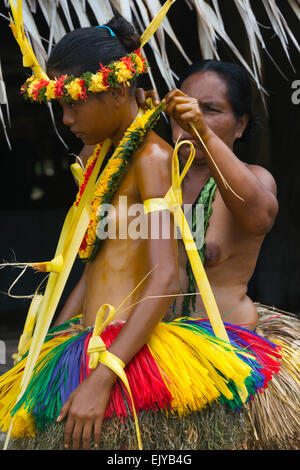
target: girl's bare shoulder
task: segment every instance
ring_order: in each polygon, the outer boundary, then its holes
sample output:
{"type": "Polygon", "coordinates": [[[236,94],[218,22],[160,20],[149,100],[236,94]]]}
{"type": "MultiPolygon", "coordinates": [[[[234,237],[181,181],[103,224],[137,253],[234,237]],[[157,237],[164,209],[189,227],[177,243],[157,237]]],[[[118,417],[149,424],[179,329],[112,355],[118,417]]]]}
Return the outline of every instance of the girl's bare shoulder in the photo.
{"type": "Polygon", "coordinates": [[[141,146],[135,154],[133,160],[136,178],[140,189],[144,194],[145,198],[164,196],[171,185],[171,174],[173,149],[170,145],[154,132],[150,132],[141,146]]]}

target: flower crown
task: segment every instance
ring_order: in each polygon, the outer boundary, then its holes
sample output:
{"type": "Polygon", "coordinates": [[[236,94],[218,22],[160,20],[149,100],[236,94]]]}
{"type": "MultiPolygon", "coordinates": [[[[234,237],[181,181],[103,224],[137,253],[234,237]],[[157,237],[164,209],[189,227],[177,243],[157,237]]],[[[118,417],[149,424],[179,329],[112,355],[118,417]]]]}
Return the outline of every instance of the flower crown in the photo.
{"type": "Polygon", "coordinates": [[[117,87],[121,84],[130,85],[130,81],[135,79],[141,74],[147,72],[149,67],[146,61],[141,54],[141,50],[139,49],[118,60],[111,63],[106,66],[100,64],[100,68],[95,74],[87,72],[77,78],[72,75],[64,75],[57,79],[51,80],[43,77],[38,78],[35,74],[28,78],[21,88],[21,93],[28,99],[32,101],[45,102],[55,99],[59,99],[67,102],[81,100],[85,100],[89,94],[105,91],[112,87],[117,87]]]}

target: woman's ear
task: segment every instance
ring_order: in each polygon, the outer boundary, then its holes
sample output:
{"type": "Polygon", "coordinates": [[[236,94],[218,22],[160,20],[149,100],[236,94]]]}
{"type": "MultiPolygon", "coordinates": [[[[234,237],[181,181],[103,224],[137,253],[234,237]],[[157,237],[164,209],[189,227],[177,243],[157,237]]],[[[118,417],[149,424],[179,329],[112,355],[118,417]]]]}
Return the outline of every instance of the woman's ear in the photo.
{"type": "Polygon", "coordinates": [[[235,135],[235,139],[239,139],[242,137],[245,130],[249,121],[249,116],[248,114],[244,114],[239,118],[237,123],[235,135]]]}

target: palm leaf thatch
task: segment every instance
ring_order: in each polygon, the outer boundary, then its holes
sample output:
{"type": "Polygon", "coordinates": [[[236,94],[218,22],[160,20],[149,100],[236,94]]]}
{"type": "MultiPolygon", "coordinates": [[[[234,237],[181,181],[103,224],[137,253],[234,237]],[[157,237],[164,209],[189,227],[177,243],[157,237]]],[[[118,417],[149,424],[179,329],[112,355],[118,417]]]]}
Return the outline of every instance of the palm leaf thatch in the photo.
{"type": "MultiPolygon", "coordinates": [[[[65,33],[74,29],[74,14],[80,27],[91,26],[108,22],[116,12],[135,24],[140,34],[144,31],[163,4],[165,0],[23,0],[23,9],[25,30],[41,65],[44,66],[51,49],[65,33]],[[48,27],[49,33],[47,38],[42,38],[38,30],[37,21],[37,6],[40,9],[48,27]],[[94,17],[91,21],[91,11],[94,17]]],[[[249,44],[250,60],[246,61],[238,47],[231,38],[231,25],[225,25],[221,13],[219,0],[184,0],[197,19],[199,44],[203,59],[212,58],[220,59],[218,48],[220,43],[224,42],[253,79],[263,96],[264,91],[262,80],[262,65],[261,61],[263,53],[269,54],[261,32],[261,27],[269,27],[278,38],[284,52],[292,67],[289,51],[290,43],[300,52],[300,46],[288,23],[280,9],[279,2],[275,0],[261,0],[269,23],[262,26],[255,15],[251,0],[227,0],[227,8],[237,10],[241,19],[241,23],[246,32],[249,44]]],[[[191,63],[188,52],[184,50],[179,41],[170,20],[166,17],[144,52],[147,58],[150,47],[159,72],[169,90],[174,87],[177,76],[169,61],[166,48],[166,35],[187,63],[191,63]]],[[[300,21],[300,0],[287,0],[290,8],[300,21]]],[[[0,75],[0,103],[8,108],[4,81],[0,75]]],[[[0,118],[5,132],[5,121],[0,107],[0,118]]],[[[153,87],[157,88],[154,78],[150,71],[150,79],[153,87]]],[[[9,1],[5,0],[4,5],[9,11],[9,1]]],[[[172,10],[177,10],[175,1],[172,10]]]]}

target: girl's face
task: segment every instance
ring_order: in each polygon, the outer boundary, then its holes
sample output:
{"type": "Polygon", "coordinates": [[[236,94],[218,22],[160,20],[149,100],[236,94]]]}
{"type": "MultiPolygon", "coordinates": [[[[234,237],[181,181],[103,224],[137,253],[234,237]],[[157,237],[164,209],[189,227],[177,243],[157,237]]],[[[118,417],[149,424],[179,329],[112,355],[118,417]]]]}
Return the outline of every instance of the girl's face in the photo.
{"type": "Polygon", "coordinates": [[[105,140],[107,138],[112,138],[117,131],[119,123],[120,117],[119,109],[111,92],[107,91],[95,95],[90,95],[86,101],[79,100],[69,103],[61,101],[60,102],[63,112],[63,123],[70,127],[71,132],[75,134],[79,138],[87,145],[94,145],[105,140]]]}
{"type": "MultiPolygon", "coordinates": [[[[211,130],[232,149],[235,140],[241,137],[246,126],[248,119],[246,115],[238,119],[234,114],[228,98],[228,94],[227,85],[224,79],[216,73],[211,71],[195,73],[182,82],[181,91],[192,97],[197,99],[204,119],[211,130]]],[[[179,137],[181,141],[186,139],[191,140],[190,136],[180,128],[174,120],[171,120],[173,142],[176,142],[179,137]]],[[[203,152],[195,140],[193,142],[196,152],[196,159],[205,161],[203,152]]],[[[183,158],[188,157],[190,151],[188,146],[181,146],[181,154],[183,158]]]]}
{"type": "MultiPolygon", "coordinates": [[[[85,145],[95,145],[103,141],[108,138],[114,140],[114,136],[118,133],[123,118],[126,111],[126,105],[128,97],[128,87],[121,87],[103,92],[89,95],[86,100],[79,100],[71,102],[66,102],[59,100],[61,106],[63,111],[63,115],[62,119],[64,124],[69,127],[72,133],[82,140],[85,145]]],[[[54,70],[48,75],[52,78],[61,76],[66,73],[54,70]]]]}

